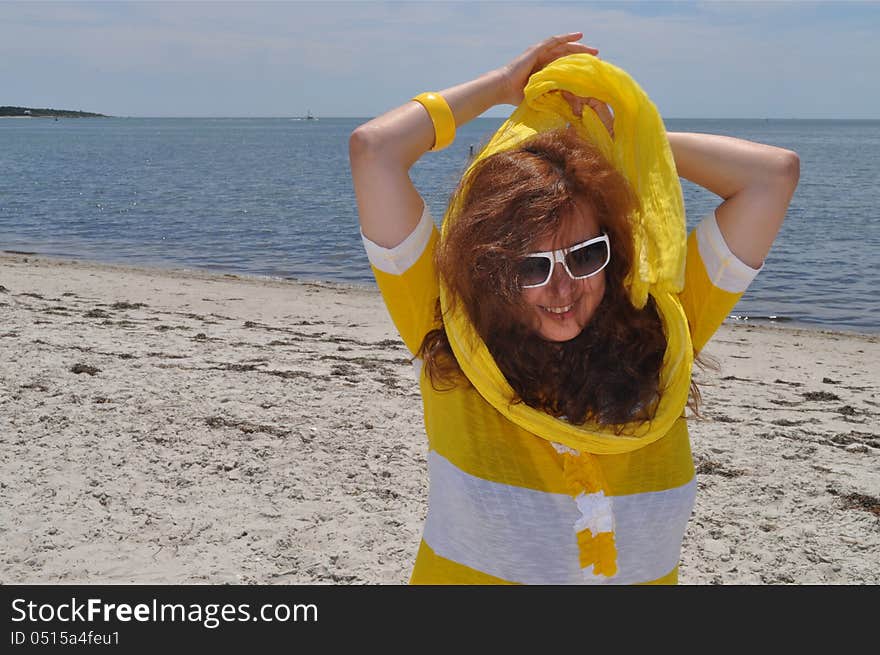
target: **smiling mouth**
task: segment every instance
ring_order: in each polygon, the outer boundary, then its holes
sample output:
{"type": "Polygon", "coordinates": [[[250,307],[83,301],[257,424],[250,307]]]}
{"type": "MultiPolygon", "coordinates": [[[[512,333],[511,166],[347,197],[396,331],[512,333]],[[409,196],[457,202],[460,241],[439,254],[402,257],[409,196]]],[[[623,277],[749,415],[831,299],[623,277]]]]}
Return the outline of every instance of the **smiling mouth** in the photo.
{"type": "Polygon", "coordinates": [[[538,306],[543,310],[553,314],[560,315],[566,314],[567,312],[571,311],[575,304],[573,303],[566,306],[558,307],[552,307],[538,306]]]}

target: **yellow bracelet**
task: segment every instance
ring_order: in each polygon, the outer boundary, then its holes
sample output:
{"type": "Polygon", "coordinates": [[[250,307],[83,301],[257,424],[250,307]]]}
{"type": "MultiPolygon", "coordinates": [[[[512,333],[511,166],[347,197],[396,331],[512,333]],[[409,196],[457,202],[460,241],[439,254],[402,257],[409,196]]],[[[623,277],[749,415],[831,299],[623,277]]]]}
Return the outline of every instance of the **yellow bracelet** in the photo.
{"type": "Polygon", "coordinates": [[[439,93],[424,92],[411,99],[418,102],[426,109],[433,124],[435,133],[435,141],[431,151],[438,151],[450,145],[454,140],[456,128],[454,116],[451,109],[446,101],[439,93]]]}

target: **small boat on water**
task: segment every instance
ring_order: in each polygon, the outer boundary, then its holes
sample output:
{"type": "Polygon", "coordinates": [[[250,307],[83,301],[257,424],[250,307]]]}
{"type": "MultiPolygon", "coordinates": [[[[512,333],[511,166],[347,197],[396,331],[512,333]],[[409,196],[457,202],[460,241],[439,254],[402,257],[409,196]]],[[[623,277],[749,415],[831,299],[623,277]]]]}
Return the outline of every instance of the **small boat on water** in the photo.
{"type": "Polygon", "coordinates": [[[296,121],[305,120],[315,121],[320,120],[312,114],[310,110],[307,110],[307,112],[306,116],[292,118],[292,119],[289,120],[292,120],[296,121]]]}

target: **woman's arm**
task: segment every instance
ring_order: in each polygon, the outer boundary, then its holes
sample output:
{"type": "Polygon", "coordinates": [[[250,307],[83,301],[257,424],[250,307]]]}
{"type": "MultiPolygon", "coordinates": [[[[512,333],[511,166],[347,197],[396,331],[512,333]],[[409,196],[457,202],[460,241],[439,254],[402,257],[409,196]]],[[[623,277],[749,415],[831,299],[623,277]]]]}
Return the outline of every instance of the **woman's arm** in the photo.
{"type": "Polygon", "coordinates": [[[799,179],[799,157],[794,151],[734,138],[714,135],[689,133],[668,133],[669,139],[678,173],[682,177],[709,190],[724,199],[715,212],[719,228],[731,252],[751,268],[760,268],[780,228],[799,179]]]}
{"type": "MultiPolygon", "coordinates": [[[[411,166],[434,145],[434,128],[428,113],[420,103],[410,101],[356,128],[350,138],[350,162],[362,233],[370,240],[382,247],[391,248],[401,243],[415,229],[425,204],[411,182],[408,172],[411,166]]],[[[489,72],[473,80],[439,92],[449,105],[457,126],[461,126],[497,104],[519,104],[523,98],[523,89],[530,75],[559,57],[575,53],[597,54],[597,50],[574,42],[582,37],[580,32],[550,38],[530,48],[504,67],[489,72]]]]}

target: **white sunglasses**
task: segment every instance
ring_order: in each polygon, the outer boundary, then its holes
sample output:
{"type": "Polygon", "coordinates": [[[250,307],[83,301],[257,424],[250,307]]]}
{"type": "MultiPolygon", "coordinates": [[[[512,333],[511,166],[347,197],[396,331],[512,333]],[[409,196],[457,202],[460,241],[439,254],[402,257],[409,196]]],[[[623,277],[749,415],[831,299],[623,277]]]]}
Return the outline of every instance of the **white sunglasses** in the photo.
{"type": "Polygon", "coordinates": [[[533,288],[546,285],[551,280],[556,262],[561,263],[570,277],[575,280],[584,279],[595,275],[605,268],[610,261],[610,242],[607,233],[563,249],[528,254],[516,266],[517,278],[520,288],[533,288]]]}

